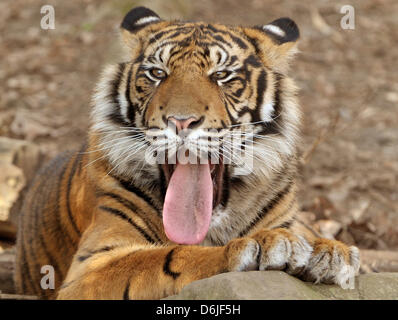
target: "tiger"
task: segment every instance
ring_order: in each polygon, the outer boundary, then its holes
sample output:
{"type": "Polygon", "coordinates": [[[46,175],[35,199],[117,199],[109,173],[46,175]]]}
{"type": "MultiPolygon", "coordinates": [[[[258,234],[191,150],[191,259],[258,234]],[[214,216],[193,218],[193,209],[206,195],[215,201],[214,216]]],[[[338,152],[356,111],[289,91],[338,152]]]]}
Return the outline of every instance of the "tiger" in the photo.
{"type": "Polygon", "coordinates": [[[249,27],[200,22],[162,20],[153,10],[138,6],[127,13],[120,26],[121,39],[128,54],[124,62],[110,65],[104,69],[93,95],[89,129],[85,142],[79,151],[62,153],[38,172],[27,193],[19,218],[15,278],[16,292],[38,296],[44,299],[158,299],[175,294],[191,282],[226,272],[260,270],[281,270],[304,281],[339,285],[344,288],[352,287],[360,265],[359,249],[339,241],[323,238],[300,219],[297,199],[301,114],[298,99],[298,87],[289,75],[290,64],[298,49],[299,29],[291,18],[281,18],[267,24],[249,27]],[[54,271],[54,286],[49,289],[42,286],[42,266],[51,266],[54,271]],[[194,154],[187,162],[172,158],[181,150],[180,155],[194,154]],[[227,137],[240,137],[238,144],[231,143],[227,137]],[[150,161],[157,157],[165,161],[150,161]]]}

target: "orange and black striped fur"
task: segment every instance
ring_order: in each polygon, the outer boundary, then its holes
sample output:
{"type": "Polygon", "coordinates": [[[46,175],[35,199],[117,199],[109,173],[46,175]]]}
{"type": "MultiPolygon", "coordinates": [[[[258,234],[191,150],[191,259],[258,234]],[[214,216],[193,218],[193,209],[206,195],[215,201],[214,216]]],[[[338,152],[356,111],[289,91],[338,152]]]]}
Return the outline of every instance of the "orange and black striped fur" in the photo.
{"type": "MultiPolygon", "coordinates": [[[[297,216],[296,185],[298,132],[300,117],[294,82],[288,75],[289,60],[294,54],[299,33],[296,24],[288,18],[279,19],[267,25],[250,28],[201,23],[163,21],[151,10],[140,7],[129,12],[122,23],[122,35],[130,56],[125,62],[106,68],[96,89],[87,144],[77,152],[60,156],[39,172],[28,192],[21,214],[17,245],[16,280],[17,292],[61,299],[155,299],[176,293],[188,283],[223,272],[253,270],[283,270],[304,280],[349,286],[359,267],[358,249],[333,240],[321,239],[302,226],[297,216]],[[164,201],[172,180],[174,167],[167,164],[160,165],[145,161],[145,154],[160,152],[162,137],[172,138],[165,128],[170,119],[179,129],[190,128],[194,134],[184,142],[195,145],[201,137],[208,141],[205,129],[214,129],[212,134],[217,136],[234,135],[253,138],[252,170],[240,175],[237,163],[225,161],[236,151],[230,150],[212,172],[213,190],[211,220],[204,238],[197,241],[174,240],[183,234],[173,225],[164,226],[164,201]],[[55,290],[41,288],[41,268],[49,264],[55,269],[55,290]],[[158,137],[154,140],[148,140],[148,133],[158,137]]],[[[195,229],[187,222],[177,228],[195,229]]],[[[226,147],[220,143],[217,150],[226,147]]]]}

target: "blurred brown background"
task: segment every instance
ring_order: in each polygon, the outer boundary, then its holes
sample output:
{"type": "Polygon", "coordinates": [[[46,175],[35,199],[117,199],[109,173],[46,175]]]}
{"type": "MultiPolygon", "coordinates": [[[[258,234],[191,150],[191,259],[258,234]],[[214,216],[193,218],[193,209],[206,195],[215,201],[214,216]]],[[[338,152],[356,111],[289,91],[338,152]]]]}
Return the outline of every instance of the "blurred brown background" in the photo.
{"type": "MultiPolygon", "coordinates": [[[[373,249],[391,252],[398,249],[398,77],[397,69],[398,53],[398,2],[394,0],[329,1],[233,0],[168,0],[150,1],[110,0],[54,1],[2,0],[0,6],[0,136],[21,140],[3,142],[3,166],[0,171],[0,208],[12,188],[17,193],[28,183],[34,167],[53,157],[61,150],[77,148],[85,139],[90,109],[90,96],[104,63],[118,61],[120,54],[118,27],[125,13],[134,6],[144,5],[152,9],[162,17],[246,25],[261,25],[283,16],[291,17],[299,26],[301,32],[300,51],[291,69],[291,75],[296,79],[301,90],[300,99],[304,114],[300,201],[305,218],[327,237],[339,239],[364,249],[373,249]],[[55,30],[41,30],[40,7],[49,3],[55,7],[55,30]],[[347,3],[355,8],[355,30],[345,30],[340,27],[340,8],[347,3]],[[23,167],[16,180],[9,177],[19,167],[23,167]]],[[[12,236],[4,236],[0,243],[0,252],[13,245],[12,236]]],[[[7,203],[17,205],[16,195],[7,203]]]]}

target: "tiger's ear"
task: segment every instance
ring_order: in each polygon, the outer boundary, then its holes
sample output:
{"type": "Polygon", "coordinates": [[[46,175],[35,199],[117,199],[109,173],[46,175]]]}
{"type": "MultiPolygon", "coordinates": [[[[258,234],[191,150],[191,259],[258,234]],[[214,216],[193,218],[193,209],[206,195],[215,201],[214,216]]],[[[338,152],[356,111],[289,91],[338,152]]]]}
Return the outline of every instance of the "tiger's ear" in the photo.
{"type": "Polygon", "coordinates": [[[149,28],[149,26],[155,26],[161,22],[165,22],[160,19],[160,18],[156,13],[149,9],[144,7],[136,7],[129,11],[124,18],[121,24],[122,37],[125,43],[131,48],[137,48],[143,39],[147,38],[149,32],[153,32],[153,28],[149,28]]]}
{"type": "Polygon", "coordinates": [[[130,33],[136,33],[141,29],[153,23],[160,22],[161,20],[159,16],[156,13],[149,9],[144,7],[136,7],[128,12],[124,18],[121,24],[121,28],[130,33]]]}
{"type": "Polygon", "coordinates": [[[297,42],[299,38],[299,30],[295,22],[289,18],[280,18],[268,24],[251,28],[244,28],[244,32],[255,46],[258,53],[264,61],[272,66],[276,70],[283,72],[287,70],[290,60],[297,51],[297,42]]]}

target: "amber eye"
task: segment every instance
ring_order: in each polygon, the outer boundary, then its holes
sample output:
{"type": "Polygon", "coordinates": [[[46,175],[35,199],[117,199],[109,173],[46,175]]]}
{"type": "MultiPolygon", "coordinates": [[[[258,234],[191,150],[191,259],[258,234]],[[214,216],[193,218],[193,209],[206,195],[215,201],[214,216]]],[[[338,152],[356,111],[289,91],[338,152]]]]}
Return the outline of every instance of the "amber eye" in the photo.
{"type": "Polygon", "coordinates": [[[212,75],[215,80],[221,80],[226,78],[230,73],[227,71],[218,71],[214,73],[212,74],[214,75],[212,75]]]}
{"type": "Polygon", "coordinates": [[[154,68],[150,70],[150,74],[154,77],[158,79],[162,79],[166,78],[167,75],[165,71],[162,70],[157,68],[154,68]]]}

